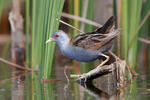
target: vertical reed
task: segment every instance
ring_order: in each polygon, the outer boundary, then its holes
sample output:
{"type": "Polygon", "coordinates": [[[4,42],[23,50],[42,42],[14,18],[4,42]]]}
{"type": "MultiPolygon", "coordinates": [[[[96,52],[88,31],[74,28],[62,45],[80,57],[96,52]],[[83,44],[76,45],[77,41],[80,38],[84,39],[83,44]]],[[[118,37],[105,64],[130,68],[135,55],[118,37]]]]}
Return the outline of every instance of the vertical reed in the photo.
{"type": "Polygon", "coordinates": [[[46,40],[50,37],[53,32],[57,30],[59,25],[59,21],[58,21],[61,15],[62,8],[63,6],[64,0],[43,0],[45,1],[37,0],[33,0],[32,5],[32,67],[33,69],[37,68],[41,70],[41,77],[46,78],[47,78],[51,75],[52,69],[53,59],[54,53],[54,49],[55,45],[54,43],[50,43],[46,44],[46,40]]]}
{"type": "Polygon", "coordinates": [[[123,42],[122,40],[122,49],[124,57],[129,64],[133,66],[135,66],[135,64],[137,56],[136,57],[137,51],[137,34],[134,41],[132,41],[133,37],[135,36],[137,28],[138,28],[140,20],[142,5],[142,0],[122,0],[121,5],[121,26],[123,35],[122,38],[123,42]],[[132,44],[131,41],[133,42],[132,44]]]}

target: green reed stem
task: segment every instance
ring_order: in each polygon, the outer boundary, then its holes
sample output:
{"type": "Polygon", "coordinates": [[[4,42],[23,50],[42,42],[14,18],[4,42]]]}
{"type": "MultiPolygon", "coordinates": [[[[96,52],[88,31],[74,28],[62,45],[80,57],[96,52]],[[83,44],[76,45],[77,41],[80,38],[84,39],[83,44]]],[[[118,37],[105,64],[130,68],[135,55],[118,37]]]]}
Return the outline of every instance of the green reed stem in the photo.
{"type": "Polygon", "coordinates": [[[50,77],[52,70],[53,58],[54,54],[55,44],[54,43],[50,43],[46,44],[46,40],[50,37],[53,32],[57,30],[59,25],[59,21],[56,19],[60,19],[62,9],[64,1],[65,0],[47,0],[41,1],[43,0],[37,0],[35,1],[33,0],[32,7],[33,7],[32,10],[32,66],[34,69],[36,68],[40,69],[41,73],[40,74],[42,78],[46,78],[50,77]]]}

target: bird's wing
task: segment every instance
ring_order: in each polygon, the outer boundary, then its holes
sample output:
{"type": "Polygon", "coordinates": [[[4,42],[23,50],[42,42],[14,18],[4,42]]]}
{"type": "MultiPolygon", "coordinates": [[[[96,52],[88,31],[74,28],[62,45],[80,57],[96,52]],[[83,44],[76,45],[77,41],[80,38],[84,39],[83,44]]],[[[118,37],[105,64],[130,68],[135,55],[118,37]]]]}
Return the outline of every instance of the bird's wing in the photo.
{"type": "Polygon", "coordinates": [[[75,38],[71,39],[71,45],[79,47],[86,49],[94,50],[92,51],[98,50],[104,46],[110,43],[112,39],[113,40],[114,39],[116,35],[119,35],[117,34],[121,31],[117,30],[115,30],[110,33],[112,34],[96,34],[98,33],[92,34],[90,32],[90,35],[88,35],[89,33],[84,34],[76,36],[75,38]]]}
{"type": "Polygon", "coordinates": [[[110,17],[106,23],[100,28],[93,32],[82,34],[77,36],[73,38],[72,38],[70,43],[71,45],[87,49],[94,50],[98,50],[105,45],[109,44],[114,37],[118,34],[118,30],[114,30],[113,25],[114,27],[114,18],[112,17],[110,17]]]}
{"type": "Polygon", "coordinates": [[[71,45],[79,47],[86,49],[94,50],[98,50],[101,46],[101,44],[104,39],[105,37],[106,39],[106,36],[99,34],[94,34],[86,35],[89,33],[85,34],[79,35],[72,39],[71,40],[71,45]]]}

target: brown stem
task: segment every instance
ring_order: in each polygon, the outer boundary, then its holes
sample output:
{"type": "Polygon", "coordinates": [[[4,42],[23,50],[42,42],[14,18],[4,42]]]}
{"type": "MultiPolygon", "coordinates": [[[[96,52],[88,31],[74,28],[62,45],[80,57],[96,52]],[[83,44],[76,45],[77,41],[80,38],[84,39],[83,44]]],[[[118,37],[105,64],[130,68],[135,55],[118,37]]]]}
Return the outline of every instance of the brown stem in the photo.
{"type": "Polygon", "coordinates": [[[13,67],[23,70],[31,71],[31,69],[30,68],[26,68],[23,66],[13,63],[2,58],[0,58],[0,61],[12,66],[13,67]]]}
{"type": "Polygon", "coordinates": [[[150,44],[150,40],[143,38],[139,37],[138,40],[144,43],[149,44],[150,44]]]}
{"type": "MultiPolygon", "coordinates": [[[[117,5],[117,9],[118,7],[117,12],[117,27],[120,28],[120,21],[121,15],[120,17],[121,13],[121,0],[118,0],[117,5]]],[[[121,47],[120,46],[120,35],[119,33],[117,40],[117,54],[119,58],[121,56],[120,53],[121,55],[120,51],[121,47]]]]}
{"type": "Polygon", "coordinates": [[[98,23],[84,18],[77,16],[73,15],[63,12],[62,15],[64,17],[71,19],[77,20],[84,23],[95,26],[96,27],[102,27],[102,25],[98,23]]]}

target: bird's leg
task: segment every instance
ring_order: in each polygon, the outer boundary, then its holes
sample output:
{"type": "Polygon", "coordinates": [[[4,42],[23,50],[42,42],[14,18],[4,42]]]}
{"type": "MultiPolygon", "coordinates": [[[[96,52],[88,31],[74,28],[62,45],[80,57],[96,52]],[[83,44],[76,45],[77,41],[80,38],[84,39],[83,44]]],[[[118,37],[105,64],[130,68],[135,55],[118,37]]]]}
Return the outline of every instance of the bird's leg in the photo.
{"type": "Polygon", "coordinates": [[[98,68],[102,66],[106,63],[108,62],[109,58],[110,57],[104,54],[100,54],[100,55],[105,57],[106,59],[100,64],[95,68],[98,68]]]}

